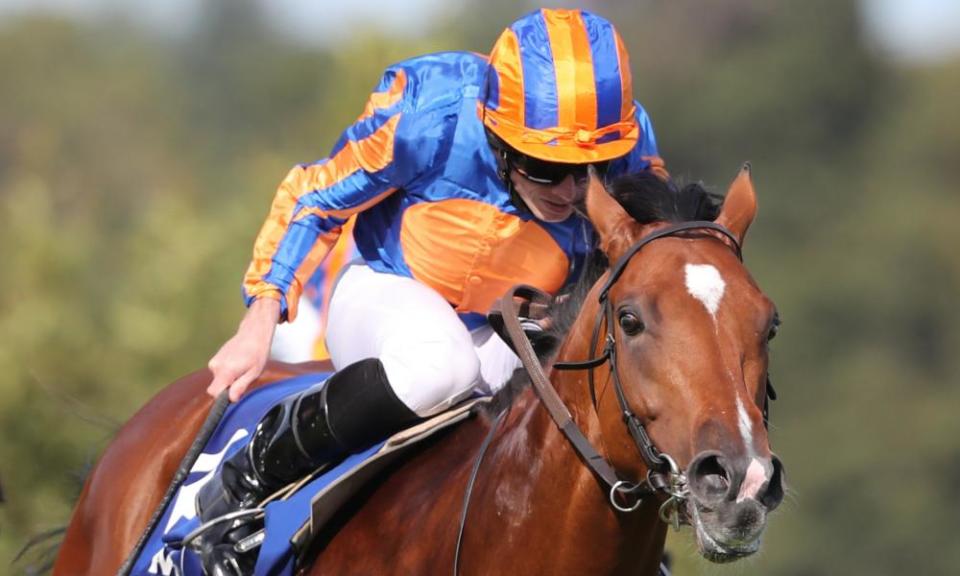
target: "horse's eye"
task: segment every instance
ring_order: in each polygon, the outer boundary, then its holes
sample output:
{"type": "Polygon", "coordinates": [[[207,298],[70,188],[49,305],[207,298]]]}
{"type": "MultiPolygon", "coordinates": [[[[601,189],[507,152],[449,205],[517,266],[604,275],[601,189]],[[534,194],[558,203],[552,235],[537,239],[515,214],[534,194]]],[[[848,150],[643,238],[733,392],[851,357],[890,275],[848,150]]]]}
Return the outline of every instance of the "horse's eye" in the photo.
{"type": "Polygon", "coordinates": [[[768,333],[767,338],[768,342],[772,340],[777,336],[781,322],[778,313],[775,313],[774,318],[768,333]]]}
{"type": "Polygon", "coordinates": [[[638,316],[630,312],[625,311],[620,313],[619,318],[619,323],[625,334],[630,335],[634,335],[643,331],[645,327],[643,323],[638,316]]]}

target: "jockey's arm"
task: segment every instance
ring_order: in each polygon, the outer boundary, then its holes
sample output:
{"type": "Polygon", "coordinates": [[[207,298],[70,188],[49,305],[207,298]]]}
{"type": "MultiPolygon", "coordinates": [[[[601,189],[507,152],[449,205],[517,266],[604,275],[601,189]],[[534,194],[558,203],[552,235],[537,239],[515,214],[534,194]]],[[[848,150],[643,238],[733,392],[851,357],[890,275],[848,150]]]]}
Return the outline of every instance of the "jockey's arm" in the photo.
{"type": "Polygon", "coordinates": [[[628,168],[628,172],[638,169],[650,171],[662,180],[667,181],[671,178],[663,160],[659,153],[656,138],[650,117],[640,103],[635,100],[636,114],[636,119],[641,128],[642,138],[637,147],[632,159],[640,161],[639,165],[628,168]]]}
{"type": "Polygon", "coordinates": [[[234,336],[223,345],[208,364],[214,378],[206,392],[213,396],[230,387],[230,401],[238,400],[249,385],[259,377],[266,365],[275,327],[280,322],[293,320],[302,288],[336,242],[342,227],[349,217],[372,206],[391,194],[406,182],[397,165],[407,171],[416,169],[415,163],[395,158],[394,146],[404,106],[403,93],[406,82],[403,70],[388,70],[359,119],[343,133],[329,158],[312,164],[295,166],[279,186],[268,216],[256,240],[253,258],[245,276],[243,286],[244,297],[249,309],[234,336]]]}
{"type": "Polygon", "coordinates": [[[254,301],[249,307],[234,336],[229,339],[209,362],[208,366],[214,376],[207,390],[208,394],[215,397],[224,389],[230,388],[229,396],[231,402],[236,402],[242,395],[248,386],[260,376],[267,362],[274,331],[280,319],[280,302],[278,298],[261,297],[254,301]]]}

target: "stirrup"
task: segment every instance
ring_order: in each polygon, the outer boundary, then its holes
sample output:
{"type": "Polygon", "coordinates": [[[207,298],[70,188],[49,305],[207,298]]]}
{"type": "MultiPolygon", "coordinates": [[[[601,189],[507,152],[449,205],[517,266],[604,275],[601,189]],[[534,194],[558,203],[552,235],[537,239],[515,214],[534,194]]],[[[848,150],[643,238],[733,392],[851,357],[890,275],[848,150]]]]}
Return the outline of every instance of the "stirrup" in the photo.
{"type": "Polygon", "coordinates": [[[262,544],[265,534],[263,526],[258,524],[264,517],[264,508],[254,508],[229,512],[207,521],[184,537],[180,544],[184,549],[188,548],[195,552],[200,559],[204,572],[208,576],[241,576],[251,574],[259,555],[254,551],[262,544]]]}
{"type": "Polygon", "coordinates": [[[253,508],[245,510],[239,510],[226,513],[221,516],[213,518],[205,522],[187,534],[178,544],[184,548],[189,548],[199,553],[201,552],[201,544],[195,544],[201,537],[222,524],[228,522],[234,522],[241,519],[246,519],[246,521],[224,530],[220,540],[222,540],[230,533],[237,529],[242,528],[264,517],[265,511],[261,508],[253,508]]]}
{"type": "Polygon", "coordinates": [[[246,576],[253,573],[256,565],[256,557],[251,558],[249,554],[239,553],[234,545],[224,543],[211,548],[206,555],[202,557],[203,571],[206,576],[246,576]]]}

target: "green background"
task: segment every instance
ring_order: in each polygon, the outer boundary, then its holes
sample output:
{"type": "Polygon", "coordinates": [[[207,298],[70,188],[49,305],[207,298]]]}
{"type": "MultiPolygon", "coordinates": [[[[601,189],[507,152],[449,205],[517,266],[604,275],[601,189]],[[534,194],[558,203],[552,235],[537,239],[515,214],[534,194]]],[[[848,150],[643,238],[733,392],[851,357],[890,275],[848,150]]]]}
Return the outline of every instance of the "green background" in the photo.
{"type": "MultiPolygon", "coordinates": [[[[713,566],[697,558],[689,529],[670,539],[679,574],[753,574],[799,576],[830,574],[954,574],[959,564],[960,408],[960,257],[960,199],[956,184],[960,176],[960,60],[910,65],[886,57],[865,35],[858,6],[850,0],[610,2],[589,5],[616,23],[631,52],[635,91],[655,122],[661,150],[673,174],[723,192],[742,161],[751,160],[761,208],[744,250],[757,281],[778,304],[784,325],[772,347],[772,373],[781,398],[773,406],[772,443],[788,467],[789,497],[772,517],[761,554],[731,566],[713,566]]],[[[250,1],[209,1],[201,23],[175,40],[154,37],[121,19],[74,21],[62,17],[25,15],[0,18],[0,292],[0,480],[6,500],[0,507],[0,573],[24,573],[36,558],[10,563],[29,537],[66,523],[83,475],[120,424],[166,383],[205,364],[240,319],[239,281],[276,185],[293,163],[323,158],[342,128],[355,118],[386,64],[427,51],[459,49],[487,52],[501,29],[527,9],[503,0],[448,9],[427,35],[399,38],[361,29],[333,47],[304,47],[273,33],[250,1]]]]}

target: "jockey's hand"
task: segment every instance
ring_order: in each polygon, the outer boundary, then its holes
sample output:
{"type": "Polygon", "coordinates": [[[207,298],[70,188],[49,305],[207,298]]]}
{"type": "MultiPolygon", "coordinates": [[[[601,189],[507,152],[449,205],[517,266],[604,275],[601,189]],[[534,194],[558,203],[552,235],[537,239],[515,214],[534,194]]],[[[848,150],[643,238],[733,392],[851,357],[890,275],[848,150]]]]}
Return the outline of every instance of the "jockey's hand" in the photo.
{"type": "Polygon", "coordinates": [[[214,376],[206,392],[215,398],[225,389],[229,388],[229,400],[235,403],[243,394],[249,385],[261,375],[268,360],[274,331],[279,321],[280,309],[279,301],[267,298],[260,298],[253,302],[241,322],[235,335],[226,342],[209,362],[208,366],[214,376]]]}

